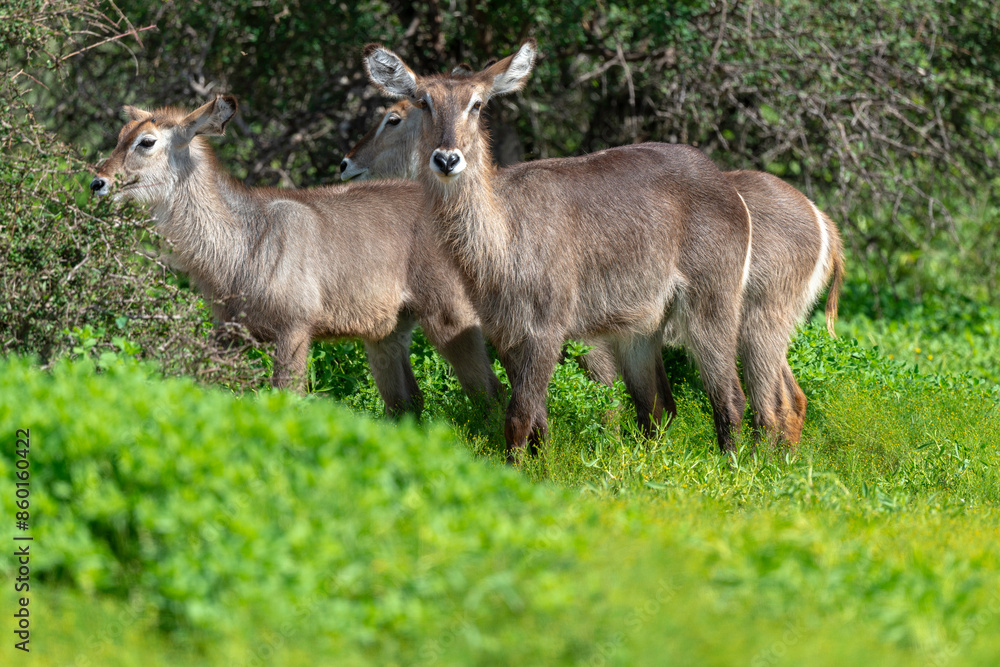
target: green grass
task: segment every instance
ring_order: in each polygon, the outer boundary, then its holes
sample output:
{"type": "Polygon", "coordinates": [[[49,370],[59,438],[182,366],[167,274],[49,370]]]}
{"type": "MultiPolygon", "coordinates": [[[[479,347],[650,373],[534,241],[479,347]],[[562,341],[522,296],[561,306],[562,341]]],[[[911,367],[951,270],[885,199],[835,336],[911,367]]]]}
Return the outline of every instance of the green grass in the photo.
{"type": "MultiPolygon", "coordinates": [[[[210,664],[751,664],[991,664],[1000,647],[1000,556],[998,394],[996,387],[967,377],[925,375],[853,342],[833,341],[813,327],[798,336],[789,358],[811,402],[804,440],[795,456],[745,447],[737,458],[723,459],[716,451],[707,403],[693,372],[672,356],[680,414],[673,427],[653,441],[637,438],[624,389],[595,386],[572,362],[559,367],[551,387],[552,440],[544,456],[517,472],[504,466],[498,414],[485,415],[465,398],[439,358],[419,343],[413,359],[428,399],[428,425],[374,421],[359,413],[381,411],[357,348],[346,344],[317,349],[316,385],[354,407],[347,411],[322,394],[303,399],[278,392],[239,398],[181,380],[163,380],[126,361],[96,375],[88,362],[63,363],[45,374],[23,360],[0,361],[0,429],[32,428],[32,517],[37,543],[32,568],[33,654],[43,664],[210,664]]],[[[12,489],[12,457],[0,459],[1,484],[12,489]]],[[[4,609],[14,604],[8,561],[4,561],[4,609]]],[[[12,516],[12,494],[4,493],[5,516],[12,516]]]]}
{"type": "MultiPolygon", "coordinates": [[[[926,295],[920,303],[901,301],[892,303],[882,319],[876,319],[863,311],[840,321],[837,328],[842,336],[858,340],[868,347],[878,347],[887,358],[917,366],[921,371],[933,373],[963,373],[1000,384],[1000,308],[968,299],[952,288],[926,295]]],[[[863,303],[865,290],[857,284],[850,284],[847,295],[847,312],[863,303]]]]}

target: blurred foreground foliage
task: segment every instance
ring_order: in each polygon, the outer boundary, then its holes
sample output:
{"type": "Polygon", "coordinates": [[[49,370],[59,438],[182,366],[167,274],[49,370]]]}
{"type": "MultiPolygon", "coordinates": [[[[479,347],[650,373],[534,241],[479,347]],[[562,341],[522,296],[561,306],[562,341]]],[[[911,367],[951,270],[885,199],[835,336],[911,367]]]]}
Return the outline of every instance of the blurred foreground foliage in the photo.
{"type": "MultiPolygon", "coordinates": [[[[1000,604],[999,436],[989,425],[997,420],[998,392],[967,378],[925,376],[858,346],[837,344],[816,327],[800,337],[791,359],[811,403],[802,449],[796,458],[745,449],[732,460],[719,459],[705,396],[693,385],[678,385],[680,416],[670,431],[651,441],[635,437],[623,389],[594,386],[573,363],[559,367],[551,396],[552,440],[544,456],[519,473],[501,464],[503,448],[481,417],[469,419],[458,390],[444,389],[430,408],[457,430],[373,421],[320,398],[268,393],[240,398],[184,380],[162,380],[123,355],[97,374],[91,361],[59,362],[48,373],[19,357],[0,362],[0,432],[30,427],[32,559],[32,604],[45,611],[43,663],[62,664],[81,658],[104,664],[315,664],[336,656],[338,664],[662,664],[666,661],[767,664],[912,664],[915,660],[977,665],[998,648],[994,609],[1000,604]],[[596,393],[601,410],[587,410],[596,393]],[[722,626],[728,641],[712,640],[722,626]]],[[[12,486],[16,459],[1,457],[0,479],[12,486]]],[[[12,517],[14,495],[3,494],[4,514],[12,517]]],[[[352,396],[373,391],[362,378],[352,396]]],[[[12,576],[9,558],[0,569],[0,580],[12,576]]]]}

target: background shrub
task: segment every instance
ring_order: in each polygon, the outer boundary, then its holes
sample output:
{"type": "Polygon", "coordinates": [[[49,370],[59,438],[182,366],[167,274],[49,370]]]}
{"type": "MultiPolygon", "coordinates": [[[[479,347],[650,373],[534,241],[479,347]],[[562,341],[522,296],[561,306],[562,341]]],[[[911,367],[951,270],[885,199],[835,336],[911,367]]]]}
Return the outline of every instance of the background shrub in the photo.
{"type": "Polygon", "coordinates": [[[335,181],[340,160],[385,103],[367,82],[361,67],[360,48],[369,41],[387,42],[421,72],[445,71],[465,60],[478,67],[513,50],[528,35],[539,39],[541,59],[523,95],[490,104],[493,125],[515,159],[571,155],[644,140],[692,143],[706,151],[721,167],[766,169],[783,177],[820,202],[845,230],[853,280],[865,286],[863,299],[851,305],[878,316],[898,300],[918,302],[947,284],[964,296],[997,304],[997,180],[997,83],[998,14],[994,3],[978,0],[957,5],[939,1],[858,3],[847,0],[781,2],[687,0],[673,3],[459,2],[365,2],[349,4],[245,0],[234,2],[177,0],[162,4],[124,2],[116,15],[115,34],[155,26],[58,62],[59,76],[42,77],[50,89],[34,86],[29,99],[52,129],[78,147],[108,151],[120,126],[120,105],[200,104],[217,91],[237,94],[242,110],[220,148],[225,164],[248,183],[306,186],[335,181]],[[982,279],[965,280],[968,271],[982,279]]]}
{"type": "Polygon", "coordinates": [[[116,34],[117,25],[101,13],[105,8],[96,2],[8,2],[0,12],[0,147],[0,332],[0,352],[33,353],[44,364],[64,354],[112,355],[122,352],[158,361],[165,372],[189,374],[240,388],[259,381],[260,368],[240,354],[250,341],[237,330],[232,330],[233,348],[224,354],[212,340],[209,308],[163,262],[158,251],[164,245],[144,212],[105,200],[88,199],[91,171],[83,158],[86,148],[68,146],[39,121],[55,112],[31,105],[32,96],[47,87],[40,79],[50,75],[51,85],[61,89],[67,57],[81,57],[96,36],[116,34]]]}

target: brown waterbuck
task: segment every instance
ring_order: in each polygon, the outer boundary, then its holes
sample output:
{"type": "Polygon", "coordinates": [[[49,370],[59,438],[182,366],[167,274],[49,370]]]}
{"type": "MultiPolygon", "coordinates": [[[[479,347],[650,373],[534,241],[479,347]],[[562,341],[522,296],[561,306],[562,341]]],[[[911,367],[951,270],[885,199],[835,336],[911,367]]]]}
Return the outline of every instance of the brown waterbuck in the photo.
{"type": "MultiPolygon", "coordinates": [[[[754,414],[755,427],[768,434],[795,444],[799,439],[805,414],[806,397],[796,383],[787,362],[787,346],[794,327],[805,318],[823,287],[833,278],[826,306],[827,327],[832,335],[843,268],[840,234],[835,223],[822,213],[802,193],[775,176],[754,170],[723,173],[744,198],[752,216],[753,240],[749,279],[743,294],[739,352],[744,364],[744,382],[754,414]]],[[[419,171],[418,147],[422,130],[421,111],[406,98],[390,106],[377,125],[348,152],[341,165],[341,179],[396,178],[418,179],[419,171]]],[[[594,348],[580,359],[595,379],[610,385],[618,373],[609,346],[599,341],[588,341],[594,348]]],[[[673,342],[668,334],[666,343],[673,342]]]]}
{"type": "Polygon", "coordinates": [[[220,168],[205,135],[221,135],[238,108],[234,97],[221,96],[190,113],[169,106],[152,112],[125,106],[130,121],[121,129],[115,150],[99,167],[90,187],[95,194],[107,194],[119,179],[117,194],[150,206],[159,231],[171,246],[172,260],[212,301],[217,322],[240,322],[258,339],[276,343],[273,385],[304,389],[309,342],[316,338],[355,337],[363,339],[372,373],[390,416],[406,411],[420,412],[423,401],[408,358],[411,331],[418,321],[431,341],[454,368],[465,391],[493,398],[500,386],[487,355],[479,323],[455,265],[442,248],[429,224],[424,194],[419,184],[397,181],[299,190],[245,187],[220,168]]]}
{"type": "Polygon", "coordinates": [[[644,430],[674,409],[660,355],[664,330],[669,324],[692,353],[700,369],[712,407],[720,449],[732,450],[746,404],[736,369],[741,297],[750,272],[751,219],[739,194],[704,154],[686,145],[644,144],[606,150],[588,156],[527,162],[503,169],[494,168],[480,112],[490,97],[520,90],[532,69],[536,50],[531,40],[512,55],[473,75],[417,76],[395,53],[377,44],[365,47],[364,60],[370,79],[388,95],[410,99],[422,113],[417,163],[439,233],[459,265],[486,333],[498,349],[513,386],[505,427],[509,458],[514,460],[527,442],[538,445],[546,435],[545,395],[548,382],[565,338],[605,339],[614,351],[644,430]]]}

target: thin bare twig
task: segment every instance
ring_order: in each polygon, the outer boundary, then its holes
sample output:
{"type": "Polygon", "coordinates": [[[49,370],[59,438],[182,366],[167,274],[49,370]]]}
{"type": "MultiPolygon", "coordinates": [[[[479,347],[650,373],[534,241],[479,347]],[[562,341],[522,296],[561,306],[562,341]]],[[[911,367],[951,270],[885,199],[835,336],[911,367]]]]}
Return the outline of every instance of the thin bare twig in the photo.
{"type": "Polygon", "coordinates": [[[132,35],[136,36],[138,42],[138,33],[157,28],[158,27],[154,24],[138,29],[134,29],[105,39],[58,58],[59,63],[74,56],[92,49],[104,44],[110,42],[132,35]]]}

